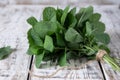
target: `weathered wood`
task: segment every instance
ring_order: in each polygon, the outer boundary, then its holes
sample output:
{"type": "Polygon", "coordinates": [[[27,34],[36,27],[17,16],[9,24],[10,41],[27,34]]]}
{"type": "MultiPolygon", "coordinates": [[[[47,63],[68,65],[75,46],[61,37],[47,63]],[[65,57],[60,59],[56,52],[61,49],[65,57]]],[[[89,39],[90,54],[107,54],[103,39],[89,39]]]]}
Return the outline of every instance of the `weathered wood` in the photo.
{"type": "Polygon", "coordinates": [[[0,7],[0,47],[7,46],[11,46],[13,48],[18,49],[12,53],[7,59],[1,60],[0,61],[0,80],[27,80],[29,67],[30,63],[30,61],[31,57],[26,54],[27,48],[28,48],[27,37],[27,30],[31,27],[26,23],[26,19],[31,16],[34,16],[38,18],[39,15],[40,17],[40,11],[42,7],[33,7],[35,8],[29,7],[29,8],[22,6],[8,6],[4,7],[0,7]]]}
{"type": "MultiPolygon", "coordinates": [[[[14,6],[1,7],[0,10],[1,11],[0,14],[0,47],[6,46],[9,45],[13,48],[15,48],[18,50],[14,52],[8,57],[9,58],[0,61],[0,80],[27,80],[29,67],[30,63],[31,57],[26,54],[27,48],[28,48],[27,39],[27,31],[30,27],[28,26],[31,26],[26,23],[26,19],[31,16],[35,16],[39,21],[39,18],[44,7],[47,7],[45,6],[21,6],[23,5],[18,6],[14,5],[14,6]]],[[[84,59],[79,59],[81,60],[72,60],[70,61],[71,65],[69,66],[75,66],[80,68],[78,70],[72,69],[74,70],[66,69],[60,70],[58,73],[50,78],[38,78],[34,76],[35,75],[45,75],[43,76],[50,74],[54,72],[61,67],[57,66],[53,66],[48,68],[35,69],[37,68],[34,66],[34,60],[32,64],[31,74],[34,74],[32,75],[30,75],[29,80],[61,80],[65,79],[67,80],[71,79],[76,80],[104,80],[103,75],[101,71],[100,67],[97,61],[95,61],[95,60],[89,63],[87,63],[88,61],[84,59]],[[86,64],[84,65],[81,68],[81,64],[86,64]]],[[[120,56],[120,49],[119,51],[120,45],[119,41],[120,39],[120,31],[119,33],[120,28],[119,27],[120,23],[120,19],[119,17],[120,11],[118,8],[118,6],[93,6],[95,7],[95,11],[98,12],[102,13],[102,21],[105,22],[106,26],[107,27],[106,32],[110,34],[111,38],[111,42],[109,46],[111,49],[111,55],[116,57],[119,58],[120,56]]],[[[120,73],[118,72],[113,71],[109,65],[105,63],[101,63],[104,71],[105,77],[108,80],[119,80],[120,78],[120,73]]],[[[51,64],[48,62],[46,63],[44,63],[43,67],[49,66],[51,64]]]]}

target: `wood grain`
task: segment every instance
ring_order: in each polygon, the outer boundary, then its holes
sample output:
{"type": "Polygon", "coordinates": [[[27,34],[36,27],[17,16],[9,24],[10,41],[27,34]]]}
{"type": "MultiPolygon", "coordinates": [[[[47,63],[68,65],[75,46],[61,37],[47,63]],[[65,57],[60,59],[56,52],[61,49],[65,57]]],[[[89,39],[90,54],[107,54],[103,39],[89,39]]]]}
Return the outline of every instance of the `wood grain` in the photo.
{"type": "Polygon", "coordinates": [[[31,57],[26,54],[26,52],[28,47],[27,34],[27,30],[31,27],[26,23],[26,19],[31,16],[34,16],[38,18],[39,15],[40,17],[40,11],[42,7],[36,8],[35,9],[31,7],[27,8],[28,7],[16,6],[8,6],[4,7],[0,7],[0,47],[6,46],[10,46],[15,49],[18,49],[12,53],[8,58],[0,61],[0,80],[27,80],[29,67],[30,63],[30,61],[31,57]]]}

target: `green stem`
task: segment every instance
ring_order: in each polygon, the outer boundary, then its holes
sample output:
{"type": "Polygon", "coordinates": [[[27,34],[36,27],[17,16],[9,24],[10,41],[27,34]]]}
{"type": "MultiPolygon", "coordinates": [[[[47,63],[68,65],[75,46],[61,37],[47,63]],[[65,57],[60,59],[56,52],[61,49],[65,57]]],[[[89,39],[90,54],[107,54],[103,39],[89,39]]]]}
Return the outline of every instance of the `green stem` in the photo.
{"type": "Polygon", "coordinates": [[[103,60],[109,64],[114,70],[119,71],[120,71],[120,65],[116,62],[118,61],[114,60],[115,59],[111,57],[107,54],[105,54],[103,58],[103,60]]]}

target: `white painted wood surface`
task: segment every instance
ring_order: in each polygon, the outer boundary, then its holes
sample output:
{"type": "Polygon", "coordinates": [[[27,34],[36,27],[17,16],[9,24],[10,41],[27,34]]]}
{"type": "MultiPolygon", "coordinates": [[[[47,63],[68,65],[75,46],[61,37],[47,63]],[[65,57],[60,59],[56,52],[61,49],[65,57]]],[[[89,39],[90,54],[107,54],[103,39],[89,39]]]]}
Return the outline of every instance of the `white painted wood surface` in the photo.
{"type": "MultiPolygon", "coordinates": [[[[13,48],[15,48],[18,50],[14,52],[8,57],[9,58],[0,61],[0,80],[27,80],[29,68],[31,57],[26,54],[26,53],[28,46],[26,35],[27,32],[30,27],[31,26],[26,23],[26,19],[31,16],[35,16],[38,20],[41,15],[41,13],[44,7],[47,7],[40,5],[36,6],[12,5],[14,6],[10,5],[12,6],[0,7],[0,47],[6,46],[9,45],[13,48]]],[[[78,70],[73,70],[65,69],[60,71],[55,75],[51,78],[44,78],[44,80],[64,80],[62,79],[70,80],[68,79],[75,80],[104,80],[103,75],[101,71],[100,67],[97,61],[95,61],[95,60],[87,64],[82,67],[80,67],[81,65],[87,63],[87,60],[86,60],[80,59],[82,60],[77,60],[75,61],[71,60],[71,66],[76,66],[81,68],[78,70]]],[[[95,11],[100,12],[102,15],[102,21],[105,22],[106,26],[107,27],[106,32],[110,34],[111,38],[111,42],[109,46],[111,49],[111,55],[116,57],[119,58],[120,58],[120,42],[119,44],[120,38],[120,16],[119,18],[120,13],[120,9],[118,9],[118,6],[93,6],[95,7],[95,11]]],[[[32,75],[43,75],[50,74],[60,68],[59,66],[41,69],[36,69],[34,65],[34,60],[33,62],[31,71],[32,76],[29,76],[29,80],[43,80],[43,78],[37,78],[34,76],[32,75]]],[[[105,77],[105,79],[110,80],[119,80],[120,78],[120,72],[116,72],[111,69],[111,67],[104,63],[101,63],[104,71],[105,77]]]]}

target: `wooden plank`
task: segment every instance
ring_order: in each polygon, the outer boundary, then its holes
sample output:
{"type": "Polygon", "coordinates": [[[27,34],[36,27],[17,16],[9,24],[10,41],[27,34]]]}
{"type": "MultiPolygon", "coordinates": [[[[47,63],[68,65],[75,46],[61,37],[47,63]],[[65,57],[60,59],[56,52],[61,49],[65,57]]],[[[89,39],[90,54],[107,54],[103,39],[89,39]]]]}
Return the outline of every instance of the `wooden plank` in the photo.
{"type": "Polygon", "coordinates": [[[31,57],[26,54],[27,48],[28,48],[27,37],[26,39],[27,35],[27,30],[31,27],[26,23],[26,19],[31,16],[35,16],[35,17],[39,18],[40,14],[41,11],[40,11],[42,7],[34,7],[34,9],[31,5],[31,7],[18,6],[15,5],[13,6],[0,7],[0,47],[7,46],[9,45],[10,46],[13,48],[18,49],[12,53],[8,58],[0,61],[0,80],[27,80],[28,73],[30,61],[31,57]]]}
{"type": "Polygon", "coordinates": [[[56,79],[60,80],[64,79],[69,80],[67,79],[72,79],[79,80],[77,79],[82,80],[102,80],[104,79],[100,68],[98,62],[95,60],[89,63],[88,62],[86,59],[82,59],[78,60],[71,60],[70,62],[71,64],[69,65],[73,67],[77,67],[80,69],[74,70],[76,69],[72,69],[66,68],[61,70],[54,75],[49,77],[50,78],[42,78],[48,75],[50,75],[57,71],[57,70],[61,69],[61,67],[53,65],[53,66],[48,62],[42,64],[43,67],[39,69],[36,68],[34,64],[34,60],[32,66],[32,68],[30,74],[31,74],[29,80],[44,80],[42,79],[47,80],[56,80],[56,79]],[[47,68],[42,68],[45,67],[47,68]]]}
{"type": "MultiPolygon", "coordinates": [[[[101,10],[102,16],[102,21],[106,23],[106,32],[110,35],[111,39],[111,41],[109,45],[111,51],[110,55],[116,58],[120,59],[120,19],[119,14],[120,16],[120,10],[118,6],[107,6],[105,7],[100,7],[99,9],[101,10]]],[[[120,80],[120,72],[114,71],[109,65],[105,63],[100,63],[102,64],[102,68],[103,68],[106,80],[120,80]]],[[[120,60],[119,63],[120,65],[120,60]]]]}

